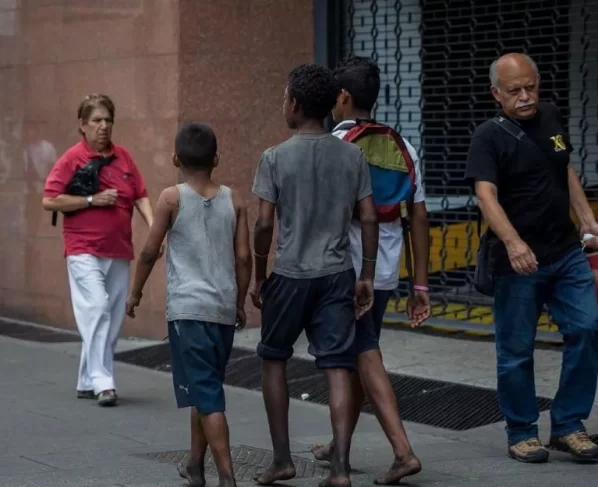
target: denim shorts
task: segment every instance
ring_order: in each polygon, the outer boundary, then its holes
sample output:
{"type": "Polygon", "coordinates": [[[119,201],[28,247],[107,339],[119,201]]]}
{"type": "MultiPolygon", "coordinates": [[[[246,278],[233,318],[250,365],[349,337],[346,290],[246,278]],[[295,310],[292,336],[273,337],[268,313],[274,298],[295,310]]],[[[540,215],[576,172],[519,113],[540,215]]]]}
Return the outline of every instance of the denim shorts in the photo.
{"type": "Polygon", "coordinates": [[[340,368],[353,370],[356,368],[354,295],[355,289],[355,273],[353,269],[323,277],[310,279],[295,279],[272,273],[264,284],[262,290],[262,317],[261,340],[257,349],[258,355],[265,360],[288,360],[293,354],[293,347],[301,333],[305,330],[309,343],[308,352],[315,357],[316,366],[321,369],[332,368],[340,368]]]}
{"type": "Polygon", "coordinates": [[[171,352],[173,383],[178,408],[195,407],[200,414],[208,414],[225,411],[225,397],[223,387],[226,367],[232,350],[235,330],[234,326],[190,320],[176,320],[168,323],[168,329],[171,352]]]}
{"type": "Polygon", "coordinates": [[[371,310],[360,318],[356,324],[355,340],[357,355],[371,350],[379,349],[379,344],[384,315],[391,295],[392,291],[382,290],[376,290],[374,293],[374,302],[371,310]]]}

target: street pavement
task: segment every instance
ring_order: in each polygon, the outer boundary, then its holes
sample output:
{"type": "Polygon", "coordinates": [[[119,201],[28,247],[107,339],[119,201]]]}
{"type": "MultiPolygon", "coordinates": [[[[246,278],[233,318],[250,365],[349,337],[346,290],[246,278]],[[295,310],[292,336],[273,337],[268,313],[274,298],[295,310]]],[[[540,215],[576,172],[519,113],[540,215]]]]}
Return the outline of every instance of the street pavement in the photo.
{"type": "MultiPolygon", "coordinates": [[[[101,409],[92,401],[75,399],[75,385],[79,343],[39,343],[0,337],[0,487],[62,486],[125,487],[186,486],[178,476],[174,464],[189,446],[188,410],[176,410],[170,374],[121,363],[115,364],[121,404],[117,408],[101,409]]],[[[504,425],[500,423],[462,432],[458,432],[411,423],[406,424],[415,451],[422,460],[424,471],[404,483],[413,486],[529,486],[598,485],[598,465],[576,464],[565,454],[553,452],[549,464],[525,466],[506,457],[504,425]]],[[[459,340],[443,337],[421,335],[402,330],[385,330],[382,344],[389,369],[399,373],[493,387],[494,356],[492,343],[459,340]]],[[[253,464],[267,463],[271,448],[261,395],[254,391],[227,387],[228,418],[231,430],[231,442],[238,465],[239,485],[252,485],[253,464]]],[[[291,407],[292,452],[297,458],[301,477],[283,484],[291,486],[315,486],[328,470],[310,459],[311,444],[328,441],[330,434],[328,411],[325,406],[293,400],[291,407]]],[[[356,471],[352,478],[354,486],[372,485],[372,478],[389,467],[391,456],[387,441],[373,415],[363,414],[354,437],[351,463],[356,471]]],[[[538,394],[552,394],[558,382],[559,351],[538,350],[537,354],[538,394]]],[[[253,348],[259,336],[258,330],[246,330],[237,335],[235,346],[253,348]]],[[[142,340],[120,340],[119,350],[152,345],[142,340]]],[[[546,440],[549,433],[546,412],[541,417],[542,438],[546,440]]],[[[591,432],[598,432],[598,420],[595,414],[587,423],[591,432]]],[[[296,348],[298,356],[307,356],[303,342],[296,348]]],[[[216,477],[209,475],[208,486],[218,485],[216,477]]]]}

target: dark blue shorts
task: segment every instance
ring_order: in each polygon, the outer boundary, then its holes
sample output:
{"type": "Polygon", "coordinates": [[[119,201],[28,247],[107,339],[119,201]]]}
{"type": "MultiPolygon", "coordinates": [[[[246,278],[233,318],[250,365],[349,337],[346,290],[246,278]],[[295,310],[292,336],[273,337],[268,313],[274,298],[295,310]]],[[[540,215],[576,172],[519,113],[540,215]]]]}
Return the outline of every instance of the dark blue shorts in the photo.
{"type": "Polygon", "coordinates": [[[308,352],[316,358],[316,366],[321,369],[330,368],[342,368],[352,370],[356,368],[354,295],[355,289],[355,273],[353,269],[321,278],[307,279],[293,279],[272,273],[262,287],[262,317],[261,340],[257,348],[258,355],[265,360],[288,360],[293,354],[293,346],[304,329],[309,342],[308,352]]]}
{"type": "Polygon", "coordinates": [[[355,340],[357,355],[371,350],[379,349],[379,344],[384,315],[392,292],[393,291],[379,290],[374,291],[374,301],[372,309],[358,320],[356,324],[355,340]]]}
{"type": "Polygon", "coordinates": [[[223,387],[225,372],[228,361],[233,345],[235,326],[226,325],[190,320],[176,320],[168,323],[168,329],[171,352],[173,383],[178,408],[195,407],[200,414],[208,414],[225,411],[225,397],[223,387]]]}

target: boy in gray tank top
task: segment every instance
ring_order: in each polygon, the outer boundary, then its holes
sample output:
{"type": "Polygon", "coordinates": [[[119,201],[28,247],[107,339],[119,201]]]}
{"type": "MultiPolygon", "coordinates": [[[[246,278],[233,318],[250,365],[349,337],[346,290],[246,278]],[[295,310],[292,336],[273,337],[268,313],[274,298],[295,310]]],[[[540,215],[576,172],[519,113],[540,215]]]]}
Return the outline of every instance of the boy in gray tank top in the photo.
{"type": "Polygon", "coordinates": [[[127,303],[127,314],[132,317],[141,300],[143,288],[159,256],[164,237],[168,238],[167,261],[167,316],[172,362],[173,381],[178,408],[191,407],[192,429],[189,462],[178,466],[179,474],[193,486],[205,486],[204,459],[209,445],[219,473],[220,486],[235,486],[230,450],[223,385],[226,366],[232,349],[235,329],[244,327],[246,319],[244,304],[251,278],[252,264],[246,208],[230,188],[211,181],[212,170],[218,165],[217,142],[211,127],[200,123],[187,123],[180,128],[175,141],[174,165],[182,171],[186,182],[163,190],[156,207],[155,219],[137,264],[134,282],[127,303]]]}
{"type": "Polygon", "coordinates": [[[293,355],[293,346],[304,329],[309,342],[309,353],[316,357],[316,366],[324,371],[328,381],[333,435],[336,446],[331,463],[331,475],[319,485],[326,487],[349,487],[349,451],[353,427],[352,420],[354,408],[350,384],[351,371],[356,368],[355,319],[371,308],[373,301],[373,282],[378,241],[378,227],[367,161],[359,147],[342,141],[325,131],[323,122],[336,102],[338,85],[331,71],[318,65],[302,65],[290,72],[282,110],[288,126],[297,132],[290,139],[264,152],[257,168],[253,192],[259,199],[259,210],[254,235],[255,269],[255,285],[251,292],[252,300],[262,311],[261,340],[256,351],[263,360],[262,387],[274,449],[273,464],[255,477],[258,483],[265,485],[294,477],[296,472],[290,453],[288,429],[289,400],[285,374],[287,360],[293,355]],[[351,256],[349,234],[353,213],[357,207],[362,225],[363,264],[360,277],[356,279],[351,256]],[[272,239],[275,211],[278,215],[279,229],[274,270],[266,280],[266,263],[272,239]]]}

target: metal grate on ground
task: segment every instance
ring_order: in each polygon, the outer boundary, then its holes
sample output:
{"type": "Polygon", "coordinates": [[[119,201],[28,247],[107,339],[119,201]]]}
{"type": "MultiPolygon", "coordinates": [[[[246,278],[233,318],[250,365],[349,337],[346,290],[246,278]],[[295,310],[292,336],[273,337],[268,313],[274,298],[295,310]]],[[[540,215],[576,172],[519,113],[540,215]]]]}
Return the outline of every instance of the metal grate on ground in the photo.
{"type": "Polygon", "coordinates": [[[50,343],[80,342],[80,338],[77,334],[63,332],[43,327],[36,326],[10,321],[2,321],[0,323],[0,335],[27,341],[50,343]]]}
{"type": "MultiPolygon", "coordinates": [[[[269,466],[272,461],[272,451],[241,445],[231,447],[231,452],[235,477],[237,481],[252,481],[256,473],[269,466]]],[[[291,456],[295,465],[297,474],[295,478],[299,479],[318,478],[326,478],[330,473],[328,466],[312,460],[296,456],[291,456]]],[[[177,465],[182,462],[186,462],[188,457],[188,450],[175,451],[155,452],[146,454],[136,455],[138,457],[166,464],[177,465]]],[[[207,474],[217,475],[217,470],[211,454],[208,449],[206,457],[205,470],[207,474]]],[[[359,472],[353,470],[354,474],[359,472]]]]}
{"type": "MultiPolygon", "coordinates": [[[[503,417],[498,407],[496,391],[467,385],[395,374],[389,374],[403,420],[458,431],[466,430],[503,421],[503,417]]],[[[328,405],[328,389],[324,375],[317,369],[312,361],[292,357],[288,362],[287,375],[290,397],[301,400],[303,395],[307,393],[307,401],[324,405],[328,405]]],[[[226,385],[253,390],[261,390],[261,359],[252,351],[234,349],[226,371],[226,385]]],[[[169,344],[161,344],[150,347],[123,352],[116,354],[116,360],[164,371],[169,370],[169,344]]],[[[551,399],[538,397],[537,402],[540,411],[550,410],[551,399]]],[[[361,409],[367,413],[373,412],[370,404],[366,402],[361,409]]]]}

